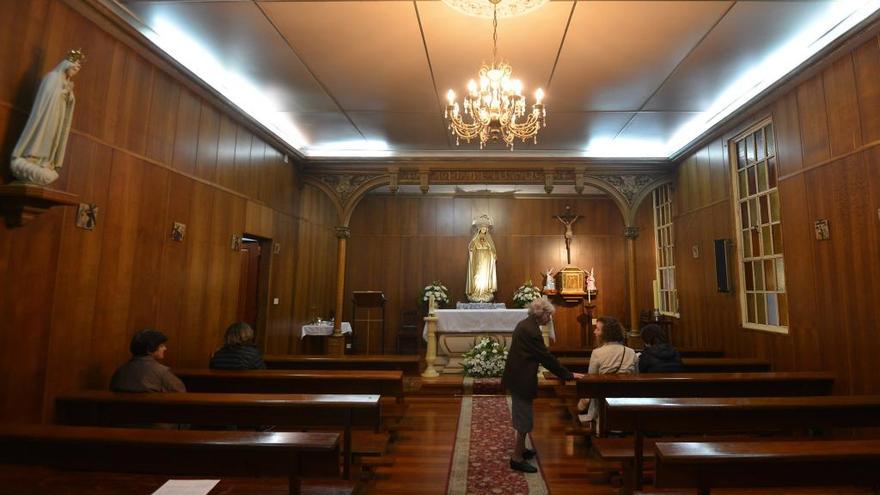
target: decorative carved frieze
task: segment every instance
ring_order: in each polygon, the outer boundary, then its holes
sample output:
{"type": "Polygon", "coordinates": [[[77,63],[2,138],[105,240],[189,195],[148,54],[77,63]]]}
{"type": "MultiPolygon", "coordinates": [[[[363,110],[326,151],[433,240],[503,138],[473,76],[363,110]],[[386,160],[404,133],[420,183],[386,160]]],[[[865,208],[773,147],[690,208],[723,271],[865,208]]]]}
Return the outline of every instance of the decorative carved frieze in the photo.
{"type": "Polygon", "coordinates": [[[376,175],[317,175],[316,178],[330,187],[340,199],[344,203],[359,186],[364,183],[380,176],[376,175]]]}
{"type": "Polygon", "coordinates": [[[619,192],[627,201],[631,206],[639,192],[651,183],[661,177],[657,175],[605,175],[593,177],[608,184],[619,192]]]}

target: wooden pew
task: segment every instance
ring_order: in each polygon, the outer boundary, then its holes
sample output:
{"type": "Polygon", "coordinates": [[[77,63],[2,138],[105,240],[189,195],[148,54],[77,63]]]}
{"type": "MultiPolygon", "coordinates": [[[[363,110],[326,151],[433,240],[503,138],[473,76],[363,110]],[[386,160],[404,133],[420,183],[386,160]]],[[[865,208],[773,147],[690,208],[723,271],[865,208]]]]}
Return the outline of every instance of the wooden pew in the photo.
{"type": "Polygon", "coordinates": [[[776,487],[787,486],[880,486],[880,440],[853,440],[837,441],[820,441],[707,442],[659,442],[655,445],[656,469],[655,486],[659,488],[696,488],[699,494],[709,494],[712,488],[776,487]]]}
{"type": "Polygon", "coordinates": [[[288,493],[301,494],[301,477],[306,473],[324,475],[335,472],[338,477],[339,435],[334,433],[203,431],[111,428],[46,425],[0,425],[0,464],[44,466],[72,470],[89,470],[193,476],[287,476],[289,481],[288,493]]]}
{"type": "Polygon", "coordinates": [[[289,428],[339,428],[343,430],[343,472],[346,479],[350,477],[352,454],[352,428],[358,426],[379,430],[380,414],[379,395],[278,394],[274,395],[225,393],[156,393],[144,394],[101,391],[83,391],[59,396],[56,400],[56,420],[62,424],[96,426],[119,426],[156,423],[177,423],[216,426],[234,425],[239,426],[272,425],[289,428]]]}
{"type": "Polygon", "coordinates": [[[754,397],[827,395],[831,393],[835,375],[825,372],[768,372],[766,373],[681,373],[659,374],[624,374],[588,375],[576,382],[576,396],[600,400],[598,411],[599,433],[602,437],[607,430],[606,423],[607,416],[605,398],[614,397],[754,397]]]}
{"type": "Polygon", "coordinates": [[[185,383],[188,391],[195,392],[246,393],[314,393],[337,394],[367,394],[394,397],[399,401],[403,399],[403,372],[398,370],[371,370],[355,371],[333,370],[247,370],[235,371],[200,369],[174,369],[174,373],[185,383]]]}
{"type": "MultiPolygon", "coordinates": [[[[771,370],[771,365],[769,361],[763,359],[751,358],[699,358],[690,357],[681,359],[684,367],[684,372],[689,373],[727,373],[750,372],[767,372],[771,370]]],[[[564,357],[559,359],[560,363],[573,372],[587,372],[589,365],[589,359],[574,357],[564,357]]]]}
{"type": "MultiPolygon", "coordinates": [[[[549,349],[551,353],[558,357],[572,357],[589,358],[592,352],[591,348],[575,346],[551,346],[549,349]]],[[[724,357],[724,351],[719,349],[705,348],[690,348],[685,347],[677,349],[683,358],[691,357],[696,358],[719,358],[724,357]]],[[[637,352],[642,352],[643,349],[636,349],[637,352]]]]}
{"type": "Polygon", "coordinates": [[[606,424],[609,429],[634,432],[632,470],[624,475],[636,489],[641,488],[643,467],[644,441],[646,432],[666,434],[687,433],[718,433],[731,432],[803,429],[817,427],[859,427],[880,426],[880,396],[807,396],[803,397],[688,398],[609,398],[605,400],[606,424]]]}
{"type": "Polygon", "coordinates": [[[406,375],[415,376],[420,374],[421,357],[414,355],[349,355],[339,356],[317,355],[265,355],[264,361],[269,369],[306,370],[400,370],[406,375]]]}

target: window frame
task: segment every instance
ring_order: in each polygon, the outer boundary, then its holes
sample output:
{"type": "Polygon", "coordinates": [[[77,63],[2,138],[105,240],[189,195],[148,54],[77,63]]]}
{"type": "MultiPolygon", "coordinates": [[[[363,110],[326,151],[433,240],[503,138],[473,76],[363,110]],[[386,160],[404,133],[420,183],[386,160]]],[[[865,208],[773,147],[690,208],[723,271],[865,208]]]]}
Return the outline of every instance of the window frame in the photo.
{"type": "Polygon", "coordinates": [[[654,236],[655,274],[658,289],[660,293],[660,314],[680,319],[680,307],[678,294],[677,271],[675,260],[675,240],[673,206],[674,202],[673,195],[673,184],[665,183],[654,189],[651,194],[654,236]],[[668,229],[669,244],[661,247],[668,250],[671,263],[661,266],[661,257],[660,257],[662,229],[668,229]],[[664,291],[672,294],[675,299],[675,311],[669,311],[662,308],[664,301],[663,295],[664,291]],[[664,289],[662,285],[662,270],[671,271],[673,289],[664,289]],[[664,216],[661,209],[666,208],[666,215],[669,222],[658,224],[658,209],[660,212],[660,216],[664,216]],[[661,204],[657,196],[662,188],[666,189],[667,200],[661,204]]]}
{"type": "MultiPolygon", "coordinates": [[[[741,324],[743,329],[763,331],[776,334],[788,335],[790,328],[789,312],[790,304],[786,303],[786,325],[774,325],[758,323],[749,321],[748,313],[746,283],[745,277],[746,263],[742,234],[743,230],[741,214],[740,188],[737,165],[737,142],[745,139],[751,134],[768,126],[772,126],[771,130],[774,146],[774,158],[776,162],[776,184],[773,188],[769,188],[769,176],[767,190],[746,197],[761,197],[765,195],[769,196],[774,189],[779,197],[779,170],[778,140],[776,134],[776,128],[772,116],[766,116],[727,141],[728,163],[731,188],[730,194],[732,214],[734,218],[738,280],[737,295],[739,300],[741,324]]],[[[783,246],[779,255],[755,257],[751,255],[749,261],[773,259],[781,259],[783,267],[783,278],[785,282],[785,259],[783,246]]],[[[783,213],[780,199],[779,204],[779,220],[780,240],[782,240],[783,213]]],[[[782,293],[788,298],[789,293],[787,282],[782,293]]],[[[764,294],[770,292],[765,289],[759,293],[764,294]]],[[[773,222],[771,217],[770,223],[771,227],[773,222]]]]}

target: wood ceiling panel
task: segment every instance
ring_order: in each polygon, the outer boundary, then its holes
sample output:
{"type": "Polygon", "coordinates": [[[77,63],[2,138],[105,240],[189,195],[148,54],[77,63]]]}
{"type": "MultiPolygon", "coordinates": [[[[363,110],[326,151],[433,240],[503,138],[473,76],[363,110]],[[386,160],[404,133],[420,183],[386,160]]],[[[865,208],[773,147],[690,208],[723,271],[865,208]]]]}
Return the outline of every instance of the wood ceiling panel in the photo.
{"type": "MultiPolygon", "coordinates": [[[[490,19],[479,18],[462,14],[440,2],[421,1],[417,3],[441,104],[446,105],[445,95],[448,89],[453,89],[460,98],[469,79],[477,79],[478,70],[483,63],[490,63],[492,56],[492,24],[490,19]]],[[[560,1],[550,3],[527,15],[500,19],[498,29],[498,57],[512,65],[514,77],[522,80],[529,103],[533,103],[532,94],[537,87],[546,88],[572,6],[572,2],[560,1]]]]}
{"type": "Polygon", "coordinates": [[[709,108],[724,89],[794,37],[797,32],[821,19],[832,5],[827,2],[802,2],[788,1],[784,2],[738,2],[718,25],[686,59],[647,105],[646,109],[690,111],[703,111],[709,108]]]}
{"type": "Polygon", "coordinates": [[[324,2],[261,2],[260,4],[300,56],[345,110],[380,111],[422,111],[438,109],[434,90],[414,7],[411,2],[391,1],[367,2],[328,1],[324,2]]]}
{"type": "Polygon", "coordinates": [[[602,138],[613,138],[632,117],[634,113],[600,112],[572,112],[554,111],[547,114],[547,127],[539,132],[537,145],[529,145],[528,149],[541,150],[555,150],[578,151],[585,150],[590,142],[602,138]]]}
{"type": "Polygon", "coordinates": [[[449,142],[446,137],[445,122],[439,112],[417,113],[373,112],[349,112],[350,117],[368,140],[384,141],[392,145],[394,149],[407,150],[449,150],[449,142]]]}
{"type": "Polygon", "coordinates": [[[567,110],[638,110],[673,69],[722,15],[732,2],[636,2],[593,1],[578,2],[549,92],[558,102],[564,102],[567,110]]]}
{"type": "Polygon", "coordinates": [[[320,112],[339,110],[336,106],[290,49],[253,2],[235,2],[229,1],[201,3],[189,2],[159,2],[136,1],[126,2],[126,6],[148,26],[161,34],[170,29],[179,30],[222,63],[227,70],[237,72],[257,87],[276,104],[279,111],[305,112],[315,111],[320,112]]]}

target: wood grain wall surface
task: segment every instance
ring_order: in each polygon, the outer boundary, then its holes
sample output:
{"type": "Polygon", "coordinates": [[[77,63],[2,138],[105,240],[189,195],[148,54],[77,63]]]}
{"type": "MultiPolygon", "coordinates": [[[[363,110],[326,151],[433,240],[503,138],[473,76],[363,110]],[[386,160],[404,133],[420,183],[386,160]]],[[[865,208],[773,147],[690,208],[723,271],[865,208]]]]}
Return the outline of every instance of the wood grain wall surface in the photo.
{"type": "Polygon", "coordinates": [[[3,223],[0,234],[0,420],[35,421],[51,419],[52,398],[60,391],[86,387],[105,388],[113,369],[127,359],[130,336],[140,327],[156,327],[169,335],[168,365],[190,367],[204,366],[213,350],[221,343],[223,330],[236,316],[241,255],[231,249],[231,235],[246,233],[272,239],[281,249],[272,256],[269,296],[280,303],[267,305],[267,344],[272,353],[297,349],[298,342],[289,340],[294,324],[294,287],[307,287],[309,299],[333,301],[331,286],[296,281],[297,270],[313,269],[297,253],[297,234],[304,235],[307,250],[322,252],[330,264],[313,268],[320,272],[333,268],[332,229],[321,228],[323,204],[308,187],[304,192],[307,221],[298,213],[300,193],[295,167],[230,114],[225,114],[184,87],[180,75],[166,72],[59,0],[0,2],[0,54],[7,63],[0,76],[0,155],[7,158],[24,124],[41,77],[61,60],[68,49],[82,47],[88,58],[75,81],[77,106],[67,154],[60,178],[52,187],[78,194],[81,201],[99,205],[96,230],[75,228],[75,207],[55,208],[23,227],[11,230],[3,223]],[[168,238],[173,221],[187,224],[185,242],[173,242],[168,238]]]}
{"type": "Polygon", "coordinates": [[[685,159],[678,170],[675,225],[677,273],[680,290],[681,318],[676,324],[678,345],[722,347],[731,356],[754,356],[770,359],[775,370],[830,370],[838,374],[838,391],[846,393],[880,393],[880,379],[873,368],[880,350],[877,332],[880,321],[880,204],[880,70],[880,40],[876,23],[871,29],[874,37],[851,51],[836,54],[820,72],[763,107],[754,109],[738,126],[685,159]],[[712,239],[735,238],[727,154],[727,140],[768,115],[773,117],[779,153],[779,177],[790,325],[788,336],[742,329],[736,294],[716,293],[712,239]],[[829,219],[831,240],[819,241],[814,238],[813,221],[829,219]],[[692,245],[699,245],[702,254],[698,260],[691,256],[692,245]]]}
{"type": "MultiPolygon", "coordinates": [[[[435,280],[442,281],[450,290],[454,301],[466,300],[465,291],[468,251],[472,220],[485,212],[495,220],[492,235],[496,246],[498,285],[496,300],[513,308],[512,293],[529,278],[537,285],[542,284],[542,273],[550,267],[557,271],[565,265],[564,226],[553,216],[563,213],[565,205],[571,205],[573,212],[583,216],[573,225],[572,263],[587,269],[594,267],[600,293],[597,302],[597,312],[626,318],[627,304],[623,227],[623,219],[612,199],[603,197],[519,199],[510,198],[431,196],[396,196],[376,194],[365,197],[355,210],[351,222],[351,238],[348,244],[345,319],[351,316],[351,291],[382,290],[386,297],[386,350],[393,349],[401,311],[417,308],[417,299],[424,286],[435,280]]],[[[579,309],[569,308],[561,311],[556,320],[558,340],[561,345],[580,345],[577,320],[579,309]]],[[[378,335],[371,348],[379,349],[378,335]]]]}

